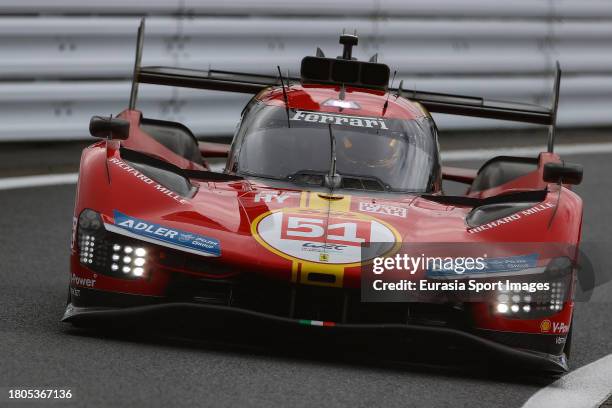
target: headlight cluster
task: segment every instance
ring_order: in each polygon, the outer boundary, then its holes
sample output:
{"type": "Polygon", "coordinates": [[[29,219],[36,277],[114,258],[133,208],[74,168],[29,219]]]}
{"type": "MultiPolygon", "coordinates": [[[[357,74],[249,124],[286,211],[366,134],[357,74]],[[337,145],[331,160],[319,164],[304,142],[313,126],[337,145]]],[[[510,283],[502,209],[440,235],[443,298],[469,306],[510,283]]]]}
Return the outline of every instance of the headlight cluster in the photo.
{"type": "Polygon", "coordinates": [[[502,314],[513,313],[517,313],[522,311],[527,313],[531,311],[531,304],[532,296],[529,294],[523,296],[520,292],[516,293],[506,293],[508,292],[498,294],[497,299],[497,305],[496,309],[498,313],[502,314]]]}
{"type": "Polygon", "coordinates": [[[140,245],[134,245],[134,241],[128,238],[107,232],[104,227],[101,216],[93,210],[86,209],[79,215],[78,229],[77,233],[78,239],[79,260],[81,264],[94,271],[106,275],[122,278],[141,278],[147,276],[147,263],[148,257],[147,249],[140,245]]]}
{"type": "Polygon", "coordinates": [[[574,266],[571,260],[565,256],[560,256],[551,259],[547,265],[545,271],[540,275],[530,275],[542,283],[548,283],[548,290],[539,290],[534,292],[530,292],[521,290],[515,291],[498,291],[493,300],[492,308],[492,312],[497,315],[509,318],[526,319],[530,319],[548,316],[559,312],[563,309],[565,301],[569,300],[571,293],[574,266]]]}
{"type": "Polygon", "coordinates": [[[500,291],[497,293],[494,305],[494,314],[506,316],[513,318],[533,318],[553,314],[562,310],[564,301],[565,291],[565,286],[564,282],[558,281],[556,282],[550,282],[550,289],[546,291],[531,292],[519,290],[511,291],[500,291]]]}
{"type": "Polygon", "coordinates": [[[112,261],[111,268],[112,271],[120,271],[125,274],[131,274],[137,277],[140,277],[144,275],[144,269],[146,262],[146,255],[147,253],[145,249],[141,247],[134,247],[127,245],[122,247],[120,244],[113,244],[112,249],[113,253],[111,257],[112,261]]]}
{"type": "Polygon", "coordinates": [[[100,238],[101,239],[104,230],[102,220],[99,214],[94,211],[86,208],[79,216],[78,225],[78,242],[80,263],[96,270],[100,263],[99,256],[98,256],[102,251],[100,238]]]}
{"type": "Polygon", "coordinates": [[[95,247],[95,237],[88,235],[83,235],[79,243],[80,253],[80,262],[85,265],[93,263],[93,259],[95,247]]]}
{"type": "Polygon", "coordinates": [[[564,286],[562,282],[554,282],[550,284],[552,285],[551,292],[551,300],[549,305],[549,309],[553,311],[558,311],[562,310],[563,306],[565,292],[564,294],[564,286]]]}

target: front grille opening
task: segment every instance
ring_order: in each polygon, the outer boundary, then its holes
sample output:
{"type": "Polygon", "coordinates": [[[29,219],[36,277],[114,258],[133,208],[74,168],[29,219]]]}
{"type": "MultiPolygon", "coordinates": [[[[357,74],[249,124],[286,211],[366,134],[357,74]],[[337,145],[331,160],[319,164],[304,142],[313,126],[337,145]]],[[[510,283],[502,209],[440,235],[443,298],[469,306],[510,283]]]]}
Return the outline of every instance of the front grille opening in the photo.
{"type": "Polygon", "coordinates": [[[335,283],[336,281],[336,275],[321,273],[312,272],[308,274],[308,280],[314,282],[331,283],[335,283]]]}
{"type": "Polygon", "coordinates": [[[194,301],[203,303],[225,305],[229,303],[231,299],[232,293],[232,289],[230,285],[207,285],[209,286],[199,291],[193,297],[194,301]]]}
{"type": "Polygon", "coordinates": [[[170,269],[181,270],[199,273],[205,276],[224,277],[239,274],[235,267],[212,257],[205,257],[188,253],[178,250],[167,248],[160,248],[158,262],[160,266],[170,269]]]}
{"type": "Polygon", "coordinates": [[[344,304],[345,300],[343,295],[343,291],[335,288],[324,288],[303,286],[297,288],[295,295],[295,302],[294,317],[299,319],[314,320],[337,322],[341,322],[345,320],[344,311],[344,304]]]}
{"type": "Polygon", "coordinates": [[[220,305],[254,311],[280,317],[287,318],[324,321],[352,324],[418,324],[432,326],[461,326],[466,323],[464,310],[461,306],[444,304],[406,303],[361,303],[360,291],[353,289],[288,284],[265,279],[241,276],[227,279],[199,278],[176,274],[167,293],[169,300],[220,305]]]}

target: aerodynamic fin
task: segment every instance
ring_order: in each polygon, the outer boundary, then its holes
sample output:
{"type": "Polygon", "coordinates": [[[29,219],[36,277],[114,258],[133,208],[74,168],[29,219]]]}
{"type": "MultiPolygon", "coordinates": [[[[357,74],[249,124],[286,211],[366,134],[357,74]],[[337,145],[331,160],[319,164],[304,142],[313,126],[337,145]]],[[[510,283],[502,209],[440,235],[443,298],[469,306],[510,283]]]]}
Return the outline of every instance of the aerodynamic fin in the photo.
{"type": "Polygon", "coordinates": [[[144,43],[145,21],[144,16],[141,20],[138,30],[137,39],[136,50],[132,82],[129,105],[129,109],[131,110],[135,109],[136,99],[137,101],[139,79],[139,75],[141,64],[142,55],[142,51],[144,43]]]}
{"type": "Polygon", "coordinates": [[[562,73],[559,61],[556,61],[555,78],[554,86],[553,91],[551,111],[551,122],[549,126],[548,152],[552,153],[554,149],[554,143],[556,127],[556,122],[560,90],[561,75],[562,73]]]}

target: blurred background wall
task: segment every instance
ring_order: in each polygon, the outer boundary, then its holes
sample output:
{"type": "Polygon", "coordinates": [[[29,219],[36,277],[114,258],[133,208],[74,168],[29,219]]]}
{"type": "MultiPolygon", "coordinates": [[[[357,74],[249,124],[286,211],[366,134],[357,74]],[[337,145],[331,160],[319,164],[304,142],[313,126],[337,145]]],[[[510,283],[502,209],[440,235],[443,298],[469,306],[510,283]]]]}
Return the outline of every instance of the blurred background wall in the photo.
{"type": "MultiPolygon", "coordinates": [[[[341,54],[338,36],[343,30],[357,30],[360,39],[355,55],[362,60],[378,52],[379,60],[397,70],[396,86],[403,78],[404,88],[466,94],[550,105],[555,60],[560,60],[563,71],[559,123],[562,128],[612,125],[612,1],[602,0],[459,0],[306,0],[214,0],[0,0],[0,141],[88,139],[87,126],[90,115],[117,113],[127,107],[137,28],[140,16],[147,16],[143,64],[275,73],[277,64],[296,75],[301,57],[314,54],[317,45],[330,57],[341,54]]],[[[230,135],[248,96],[141,85],[138,107],[146,116],[184,122],[199,136],[230,135]]],[[[461,129],[499,127],[501,122],[439,116],[440,128],[461,129]]]]}

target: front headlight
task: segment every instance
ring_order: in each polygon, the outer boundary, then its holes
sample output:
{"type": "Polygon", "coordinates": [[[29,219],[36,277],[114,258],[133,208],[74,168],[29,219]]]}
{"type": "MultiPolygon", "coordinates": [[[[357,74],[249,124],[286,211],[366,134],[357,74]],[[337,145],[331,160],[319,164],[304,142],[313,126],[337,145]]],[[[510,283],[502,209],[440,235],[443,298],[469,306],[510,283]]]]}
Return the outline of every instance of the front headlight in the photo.
{"type": "Polygon", "coordinates": [[[566,289],[563,282],[551,282],[549,290],[535,293],[521,290],[513,291],[498,291],[494,305],[494,313],[500,315],[512,318],[521,318],[528,319],[555,314],[563,309],[564,298],[566,289]]]}
{"type": "Polygon", "coordinates": [[[538,277],[537,282],[549,283],[549,290],[531,292],[524,290],[502,290],[498,291],[492,304],[492,313],[507,318],[524,319],[532,319],[555,314],[559,312],[563,309],[565,301],[569,299],[569,293],[573,267],[570,260],[565,257],[560,257],[551,260],[547,266],[545,272],[538,277]]]}
{"type": "Polygon", "coordinates": [[[107,232],[100,214],[90,209],[84,209],[79,216],[77,236],[78,240],[79,262],[84,266],[98,273],[115,277],[132,279],[141,278],[147,275],[148,252],[146,247],[138,241],[107,232]]]}

